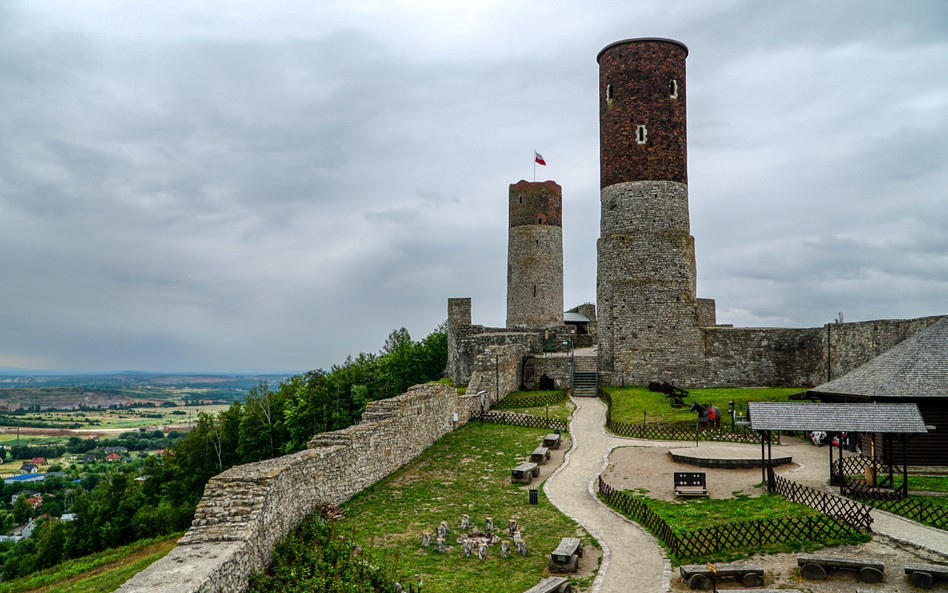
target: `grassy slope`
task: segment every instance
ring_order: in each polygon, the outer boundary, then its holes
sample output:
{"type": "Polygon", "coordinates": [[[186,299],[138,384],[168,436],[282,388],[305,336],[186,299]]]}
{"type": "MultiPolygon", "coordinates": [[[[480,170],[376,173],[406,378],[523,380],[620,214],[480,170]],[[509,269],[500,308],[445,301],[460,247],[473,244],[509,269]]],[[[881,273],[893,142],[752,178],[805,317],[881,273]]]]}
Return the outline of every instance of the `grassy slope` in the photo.
{"type": "MultiPolygon", "coordinates": [[[[387,550],[389,554],[399,556],[397,571],[403,583],[423,580],[425,593],[464,591],[468,593],[487,592],[495,593],[524,591],[538,582],[546,565],[546,556],[565,536],[581,536],[586,544],[592,541],[574,522],[560,513],[545,497],[541,488],[539,506],[529,506],[527,488],[509,484],[510,469],[520,463],[542,440],[546,430],[472,423],[442,438],[417,459],[399,471],[359,494],[346,504],[347,518],[340,524],[343,529],[349,529],[357,542],[387,550]],[[529,554],[501,559],[498,546],[491,547],[487,561],[463,557],[457,539],[461,514],[469,514],[473,526],[483,529],[485,518],[491,516],[498,528],[506,525],[508,519],[515,518],[522,527],[529,554]],[[442,519],[448,521],[451,529],[448,539],[449,553],[441,554],[420,545],[421,532],[433,532],[442,519]]],[[[532,488],[540,488],[535,480],[532,488]]]]}
{"type": "Polygon", "coordinates": [[[0,593],[104,593],[113,591],[130,578],[171,551],[182,534],[178,533],[170,537],[151,540],[145,540],[119,548],[68,561],[50,569],[33,574],[28,577],[0,584],[0,593]]]}

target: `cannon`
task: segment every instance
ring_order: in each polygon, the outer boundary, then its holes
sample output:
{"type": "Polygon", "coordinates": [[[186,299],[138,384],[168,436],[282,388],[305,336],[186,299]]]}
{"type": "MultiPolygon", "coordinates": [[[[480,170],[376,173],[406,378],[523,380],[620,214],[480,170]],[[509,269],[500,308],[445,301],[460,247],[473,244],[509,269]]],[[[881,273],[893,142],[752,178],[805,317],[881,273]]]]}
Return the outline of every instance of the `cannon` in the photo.
{"type": "Polygon", "coordinates": [[[674,408],[679,408],[684,406],[684,402],[683,398],[689,394],[689,392],[683,389],[677,387],[667,382],[660,383],[655,381],[649,383],[648,389],[653,392],[659,392],[665,394],[665,397],[669,399],[670,406],[674,408]]]}

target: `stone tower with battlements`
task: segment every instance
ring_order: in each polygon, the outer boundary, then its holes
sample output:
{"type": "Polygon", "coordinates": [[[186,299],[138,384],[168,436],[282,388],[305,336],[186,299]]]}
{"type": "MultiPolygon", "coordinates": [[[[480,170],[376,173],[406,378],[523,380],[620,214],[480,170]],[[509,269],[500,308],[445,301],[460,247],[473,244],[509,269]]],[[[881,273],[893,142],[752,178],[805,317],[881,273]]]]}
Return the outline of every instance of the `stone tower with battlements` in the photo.
{"type": "Polygon", "coordinates": [[[682,43],[668,39],[646,38],[615,42],[599,52],[600,90],[601,235],[597,245],[598,352],[600,370],[622,377],[623,383],[644,385],[653,380],[687,381],[700,374],[702,337],[698,327],[694,240],[690,233],[687,174],[685,61],[689,50],[682,43]]]}
{"type": "Polygon", "coordinates": [[[509,218],[506,328],[541,328],[554,325],[563,325],[564,298],[563,291],[562,194],[562,187],[552,181],[532,182],[522,181],[509,186],[509,218]]]}

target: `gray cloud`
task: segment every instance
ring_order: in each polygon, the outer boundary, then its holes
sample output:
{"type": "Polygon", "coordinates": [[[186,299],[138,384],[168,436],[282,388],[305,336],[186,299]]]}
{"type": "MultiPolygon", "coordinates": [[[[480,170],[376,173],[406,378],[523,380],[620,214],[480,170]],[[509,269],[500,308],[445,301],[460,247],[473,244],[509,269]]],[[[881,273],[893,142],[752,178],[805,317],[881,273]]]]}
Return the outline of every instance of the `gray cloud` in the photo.
{"type": "Polygon", "coordinates": [[[533,177],[532,150],[542,152],[550,166],[536,168],[537,179],[553,178],[564,187],[564,245],[567,306],[595,300],[595,244],[598,237],[598,125],[596,52],[612,41],[637,36],[671,36],[689,45],[689,181],[701,296],[717,298],[720,322],[818,326],[844,310],[851,320],[940,314],[948,297],[945,190],[948,179],[948,81],[940,74],[948,57],[944,2],[796,4],[692,1],[673,4],[479,3],[425,7],[329,2],[303,9],[296,5],[236,6],[226,3],[7,4],[0,8],[0,269],[0,365],[81,369],[214,370],[327,368],[350,353],[377,350],[391,329],[405,326],[419,339],[445,318],[447,297],[472,296],[475,322],[501,326],[505,317],[507,185],[533,177]]]}

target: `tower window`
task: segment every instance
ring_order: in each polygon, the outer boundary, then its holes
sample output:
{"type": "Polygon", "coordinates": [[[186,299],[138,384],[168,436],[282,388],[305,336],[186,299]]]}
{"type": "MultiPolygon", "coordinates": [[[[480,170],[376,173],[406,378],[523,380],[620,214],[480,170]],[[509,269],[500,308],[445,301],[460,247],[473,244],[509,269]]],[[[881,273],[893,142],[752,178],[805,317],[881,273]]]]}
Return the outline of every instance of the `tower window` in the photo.
{"type": "Polygon", "coordinates": [[[647,129],[645,125],[639,125],[636,129],[636,142],[641,145],[646,143],[647,139],[647,129]]]}
{"type": "Polygon", "coordinates": [[[677,80],[673,78],[670,82],[670,98],[674,99],[678,99],[678,93],[677,80]]]}
{"type": "Polygon", "coordinates": [[[536,224],[541,225],[545,224],[546,220],[546,218],[542,213],[538,213],[536,219],[536,224]]]}
{"type": "Polygon", "coordinates": [[[606,98],[611,101],[613,98],[613,86],[610,84],[608,84],[606,90],[606,98]]]}
{"type": "Polygon", "coordinates": [[[536,297],[536,285],[534,285],[533,288],[533,296],[536,297]]]}
{"type": "Polygon", "coordinates": [[[523,204],[523,199],[521,195],[519,198],[519,203],[523,204]]]}

